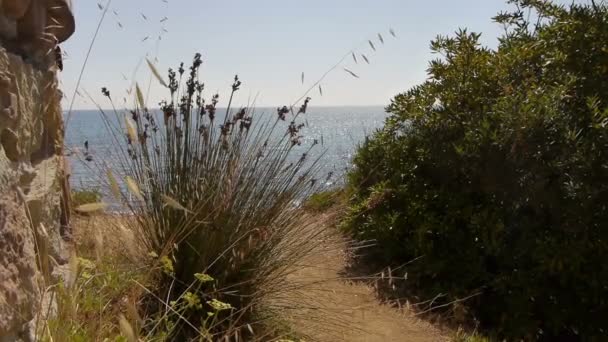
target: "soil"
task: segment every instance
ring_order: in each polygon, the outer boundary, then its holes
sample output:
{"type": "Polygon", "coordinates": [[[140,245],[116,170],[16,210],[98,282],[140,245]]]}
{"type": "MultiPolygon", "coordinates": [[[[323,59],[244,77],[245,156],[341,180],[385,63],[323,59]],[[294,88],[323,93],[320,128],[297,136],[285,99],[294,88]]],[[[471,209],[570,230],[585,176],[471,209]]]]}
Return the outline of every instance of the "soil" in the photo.
{"type": "Polygon", "coordinates": [[[303,261],[303,266],[293,273],[288,280],[297,289],[292,295],[294,310],[286,315],[286,320],[290,321],[296,333],[316,341],[359,341],[363,342],[386,341],[434,342],[451,340],[446,333],[435,326],[416,317],[411,310],[390,306],[379,301],[376,292],[368,282],[348,278],[346,270],[350,261],[348,243],[337,233],[319,241],[318,250],[312,258],[303,261]]]}

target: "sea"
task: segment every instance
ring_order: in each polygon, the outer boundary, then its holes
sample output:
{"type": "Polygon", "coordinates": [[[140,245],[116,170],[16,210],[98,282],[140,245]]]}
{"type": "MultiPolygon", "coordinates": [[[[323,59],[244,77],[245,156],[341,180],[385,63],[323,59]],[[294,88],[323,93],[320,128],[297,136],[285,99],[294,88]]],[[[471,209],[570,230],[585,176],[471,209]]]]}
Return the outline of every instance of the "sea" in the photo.
{"type": "MultiPolygon", "coordinates": [[[[382,127],[387,116],[382,106],[361,106],[353,107],[344,106],[340,107],[309,107],[306,113],[298,118],[298,121],[306,124],[301,133],[303,135],[301,151],[305,149],[316,140],[320,143],[310,153],[310,159],[319,158],[320,171],[318,176],[325,179],[324,175],[333,175],[327,182],[327,186],[336,185],[343,181],[343,176],[349,168],[356,149],[363,141],[377,129],[382,127]]],[[[117,169],[116,165],[112,165],[119,152],[119,146],[104,124],[103,117],[100,110],[75,110],[69,115],[64,112],[64,119],[66,123],[65,149],[67,158],[70,164],[71,172],[70,182],[73,189],[95,189],[104,193],[103,182],[106,168],[117,169]]],[[[276,108],[256,108],[255,118],[262,118],[272,115],[276,115],[276,108]]],[[[302,154],[295,150],[293,158],[299,158],[302,154]]],[[[218,108],[218,113],[222,113],[224,109],[218,108]]]]}

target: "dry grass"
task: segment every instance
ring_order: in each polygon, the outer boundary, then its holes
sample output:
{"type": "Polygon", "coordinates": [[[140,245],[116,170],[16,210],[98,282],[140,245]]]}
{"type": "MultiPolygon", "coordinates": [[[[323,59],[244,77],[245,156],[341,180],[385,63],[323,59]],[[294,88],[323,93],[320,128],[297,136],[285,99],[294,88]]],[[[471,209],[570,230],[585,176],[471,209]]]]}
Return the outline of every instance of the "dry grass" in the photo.
{"type": "MultiPolygon", "coordinates": [[[[413,311],[382,304],[377,300],[375,287],[346,277],[344,271],[351,261],[350,242],[334,228],[341,211],[335,207],[323,213],[303,214],[292,237],[298,241],[306,237],[315,248],[287,270],[284,284],[266,295],[260,306],[265,314],[255,317],[266,329],[255,332],[257,337],[247,333],[252,326],[243,326],[242,340],[272,340],[269,336],[296,341],[303,337],[306,341],[436,341],[487,341],[476,335],[468,335],[461,331],[454,333],[442,330],[416,317],[413,311]]],[[[139,284],[153,285],[150,278],[149,259],[137,244],[137,240],[129,229],[133,217],[122,215],[100,214],[95,216],[74,218],[74,245],[79,257],[79,266],[73,287],[67,286],[57,289],[59,307],[58,316],[50,321],[41,341],[101,341],[127,338],[120,324],[129,324],[137,337],[142,331],[143,321],[153,318],[141,310],[145,292],[139,284]]],[[[146,341],[164,341],[168,336],[159,334],[138,337],[146,341]]]]}
{"type": "MultiPolygon", "coordinates": [[[[344,277],[344,270],[350,261],[349,242],[333,227],[340,214],[339,210],[333,209],[322,214],[302,212],[298,226],[291,238],[298,240],[309,239],[315,247],[300,260],[290,266],[283,285],[267,293],[261,305],[264,309],[263,315],[256,316],[249,327],[243,325],[241,339],[265,341],[282,338],[296,341],[303,337],[306,341],[402,341],[406,335],[408,341],[447,341],[446,335],[429,324],[414,317],[412,313],[379,303],[376,297],[374,288],[344,277]],[[249,329],[255,330],[255,336],[248,333],[249,329]]],[[[152,285],[149,269],[141,266],[150,261],[141,249],[129,228],[135,218],[122,215],[101,214],[89,217],[74,217],[74,244],[78,252],[80,265],[75,288],[57,291],[60,307],[59,316],[48,324],[47,332],[41,340],[70,340],[102,341],[107,338],[126,337],[120,326],[120,318],[123,314],[133,327],[136,335],[141,333],[143,320],[156,319],[141,310],[145,292],[139,284],[152,285]]],[[[140,336],[145,341],[164,340],[168,337],[158,330],[156,335],[140,336]]]]}
{"type": "Polygon", "coordinates": [[[58,268],[58,283],[47,288],[47,293],[57,304],[49,318],[39,330],[39,341],[103,341],[107,339],[115,340],[120,337],[119,320],[120,315],[125,313],[136,323],[138,315],[134,309],[142,297],[142,290],[138,284],[147,284],[150,279],[149,264],[141,254],[131,233],[125,227],[125,222],[130,219],[122,216],[105,214],[83,217],[73,216],[73,252],[69,264],[58,268]]]}
{"type": "MultiPolygon", "coordinates": [[[[206,102],[198,72],[202,62],[201,54],[196,54],[189,69],[182,65],[175,71],[169,70],[168,82],[164,82],[158,72],[154,72],[160,83],[168,86],[169,99],[161,104],[162,118],[147,108],[141,89],[136,85],[135,109],[125,114],[114,111],[119,126],[102,110],[104,121],[120,152],[116,173],[123,179],[123,189],[116,185],[117,181],[111,177],[106,181],[115,197],[129,211],[131,219],[124,222],[147,254],[154,254],[155,267],[160,270],[154,286],[144,288],[147,294],[142,310],[151,316],[151,323],[143,328],[147,336],[165,333],[169,339],[190,339],[195,337],[206,341],[240,336],[265,340],[272,334],[265,323],[282,308],[263,306],[264,299],[284,291],[285,278],[314,250],[314,241],[323,235],[322,231],[303,228],[303,213],[296,204],[316,189],[317,160],[309,160],[308,154],[317,143],[297,151],[302,142],[300,131],[305,125],[297,118],[306,113],[307,98],[297,112],[287,107],[278,108],[276,117],[258,117],[253,108],[230,109],[234,97],[242,82],[235,76],[225,113],[218,113],[219,95],[212,95],[206,102]]],[[[103,92],[113,106],[109,90],[104,89],[103,92]]]]}
{"type": "MultiPolygon", "coordinates": [[[[325,232],[313,241],[316,246],[315,253],[304,259],[294,268],[281,291],[269,297],[263,305],[270,311],[276,310],[280,313],[264,320],[273,336],[289,341],[332,341],[434,341],[487,342],[492,340],[474,333],[469,334],[461,330],[455,332],[439,328],[417,318],[414,312],[379,303],[373,287],[344,277],[344,269],[350,261],[349,242],[332,228],[337,212],[303,216],[302,229],[325,232]]],[[[128,341],[127,335],[139,336],[146,316],[136,309],[144,291],[137,283],[145,284],[149,268],[138,268],[131,260],[146,259],[133,248],[133,235],[124,228],[131,219],[122,215],[103,215],[74,219],[74,243],[81,256],[74,287],[58,288],[53,289],[58,297],[58,316],[50,320],[39,337],[40,341],[128,341]],[[99,240],[96,236],[99,231],[103,233],[104,253],[97,262],[94,258],[98,257],[99,240]]],[[[160,335],[135,337],[142,341],[166,341],[166,336],[160,335]]],[[[267,341],[271,338],[242,336],[243,340],[267,341]]]]}
{"type": "Polygon", "coordinates": [[[138,243],[133,231],[130,228],[132,218],[126,215],[118,214],[105,213],[100,215],[90,216],[73,216],[72,220],[74,244],[78,254],[88,258],[99,259],[108,256],[112,256],[130,261],[136,263],[145,258],[145,254],[144,250],[138,243]]]}

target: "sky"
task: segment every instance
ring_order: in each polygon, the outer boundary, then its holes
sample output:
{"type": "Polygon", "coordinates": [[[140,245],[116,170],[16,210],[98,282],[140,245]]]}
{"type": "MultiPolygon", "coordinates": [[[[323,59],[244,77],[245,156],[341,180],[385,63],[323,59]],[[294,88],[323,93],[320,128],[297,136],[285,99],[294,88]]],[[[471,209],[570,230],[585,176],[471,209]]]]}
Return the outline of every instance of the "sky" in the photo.
{"type": "Polygon", "coordinates": [[[235,100],[240,106],[254,101],[257,107],[288,105],[300,97],[333,66],[352,50],[360,57],[358,65],[349,56],[320,83],[323,90],[322,96],[317,87],[309,94],[315,106],[333,106],[388,105],[392,97],[425,80],[428,63],[433,57],[428,43],[439,34],[448,35],[460,28],[482,33],[482,43],[493,47],[502,29],[490,19],[500,11],[512,8],[503,0],[268,0],[113,0],[108,4],[108,0],[73,0],[77,32],[61,47],[66,53],[61,81],[64,93],[64,109],[93,109],[98,105],[106,109],[110,105],[101,94],[101,87],[107,87],[120,107],[126,99],[129,105],[134,103],[133,96],[126,92],[136,81],[147,95],[149,107],[156,107],[167,93],[152,77],[144,59],[147,55],[164,75],[169,67],[176,69],[182,60],[188,65],[195,53],[200,52],[204,61],[200,76],[205,83],[207,98],[217,92],[226,101],[234,75],[238,74],[243,84],[235,100]],[[84,61],[105,8],[108,9],[83,72],[78,95],[74,93],[84,61]],[[369,65],[362,61],[360,54],[364,54],[371,60],[369,65]],[[373,51],[366,40],[372,40],[378,51],[373,51]],[[342,68],[350,70],[360,78],[355,78],[342,68]],[[383,36],[385,43],[379,42],[378,33],[383,36]],[[388,33],[392,27],[397,39],[388,33]]]}

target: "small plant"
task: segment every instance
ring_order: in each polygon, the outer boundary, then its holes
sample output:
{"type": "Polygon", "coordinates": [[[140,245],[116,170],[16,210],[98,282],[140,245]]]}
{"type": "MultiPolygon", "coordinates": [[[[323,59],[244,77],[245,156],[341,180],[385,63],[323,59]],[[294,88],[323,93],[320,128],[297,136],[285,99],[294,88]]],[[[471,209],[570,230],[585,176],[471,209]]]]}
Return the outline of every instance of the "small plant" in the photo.
{"type": "Polygon", "coordinates": [[[97,189],[82,189],[78,190],[73,190],[71,194],[71,203],[74,208],[78,207],[82,205],[88,204],[99,203],[102,198],[101,192],[97,189]]]}
{"type": "Polygon", "coordinates": [[[332,190],[321,191],[313,194],[304,202],[304,209],[305,209],[311,212],[318,212],[316,213],[324,212],[341,203],[344,202],[344,192],[340,189],[336,189],[332,190]]]}
{"type": "Polygon", "coordinates": [[[473,333],[468,333],[461,329],[459,329],[454,335],[452,339],[452,342],[490,342],[495,341],[487,337],[481,335],[475,332],[473,333]]]}
{"type": "MultiPolygon", "coordinates": [[[[123,312],[128,312],[130,321],[138,322],[139,318],[136,307],[141,291],[137,284],[148,284],[147,267],[138,267],[117,256],[108,256],[98,260],[88,259],[74,255],[70,261],[69,273],[66,273],[67,277],[47,290],[56,302],[57,310],[39,331],[39,341],[100,341],[108,339],[113,341],[120,337],[120,331],[118,317],[123,312]]],[[[138,323],[134,326],[139,328],[142,324],[138,323]]]]}

